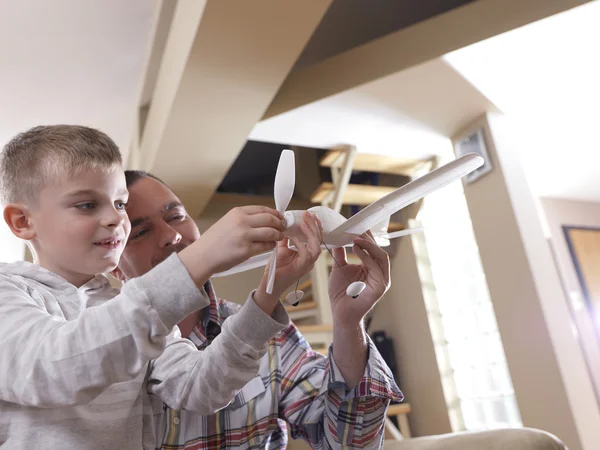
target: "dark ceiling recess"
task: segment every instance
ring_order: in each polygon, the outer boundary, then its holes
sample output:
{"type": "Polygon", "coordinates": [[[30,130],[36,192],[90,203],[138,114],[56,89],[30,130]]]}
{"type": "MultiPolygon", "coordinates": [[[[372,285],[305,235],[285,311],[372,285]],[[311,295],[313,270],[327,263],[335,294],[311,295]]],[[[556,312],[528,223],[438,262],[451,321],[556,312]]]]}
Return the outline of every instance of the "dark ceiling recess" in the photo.
{"type": "Polygon", "coordinates": [[[294,69],[299,69],[310,65],[332,56],[443,13],[472,2],[474,0],[334,0],[297,61],[294,69]]]}
{"type": "MultiPolygon", "coordinates": [[[[217,191],[223,193],[229,193],[266,196],[272,197],[275,176],[281,151],[290,147],[284,144],[278,144],[255,141],[247,141],[247,142],[228,172],[217,191]]],[[[321,182],[332,182],[330,168],[319,166],[319,162],[328,150],[303,148],[300,152],[313,152],[314,156],[305,161],[303,166],[297,159],[296,164],[296,188],[301,184],[312,194],[321,182]]],[[[401,187],[409,180],[405,176],[390,175],[361,171],[353,171],[349,183],[354,184],[380,185],[401,187]]],[[[293,198],[309,199],[310,194],[299,192],[297,188],[293,198]]]]}
{"type": "Polygon", "coordinates": [[[277,144],[254,141],[247,141],[247,142],[228,172],[217,191],[220,192],[235,193],[253,195],[273,195],[273,189],[274,179],[280,155],[283,150],[290,147],[282,144],[277,144]]]}

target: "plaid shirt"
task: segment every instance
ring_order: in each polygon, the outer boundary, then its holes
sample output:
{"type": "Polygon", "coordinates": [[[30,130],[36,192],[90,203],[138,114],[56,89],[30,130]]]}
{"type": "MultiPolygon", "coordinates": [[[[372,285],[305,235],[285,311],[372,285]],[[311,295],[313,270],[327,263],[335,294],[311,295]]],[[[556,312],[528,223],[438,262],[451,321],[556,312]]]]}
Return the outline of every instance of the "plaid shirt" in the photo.
{"type": "MultiPolygon", "coordinates": [[[[328,358],[313,351],[295,326],[291,324],[269,343],[267,355],[262,358],[259,374],[240,391],[229,406],[212,416],[201,416],[185,411],[175,411],[165,406],[161,421],[157,425],[157,437],[163,436],[161,450],[246,449],[285,449],[288,441],[288,428],[292,437],[304,439],[315,449],[351,448],[382,448],[383,442],[385,412],[390,401],[401,401],[403,396],[393,380],[393,376],[372,342],[369,339],[369,355],[364,376],[355,389],[349,390],[332,357],[331,347],[328,358]]],[[[206,287],[212,303],[189,337],[201,351],[213,340],[207,334],[239,309],[239,305],[216,298],[211,284],[206,287]]]]}

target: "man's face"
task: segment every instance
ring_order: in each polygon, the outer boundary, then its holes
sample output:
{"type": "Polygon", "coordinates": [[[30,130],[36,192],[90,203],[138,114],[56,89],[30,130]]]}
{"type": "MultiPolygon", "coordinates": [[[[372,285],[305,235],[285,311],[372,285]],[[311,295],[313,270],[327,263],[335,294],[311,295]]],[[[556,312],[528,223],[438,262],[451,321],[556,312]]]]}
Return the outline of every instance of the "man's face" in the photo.
{"type": "Polygon", "coordinates": [[[200,234],[194,220],[190,218],[177,196],[163,184],[151,178],[142,178],[129,187],[129,200],[127,208],[127,213],[131,222],[131,233],[118,267],[121,273],[118,278],[127,279],[143,275],[164,260],[173,253],[183,249],[198,239],[200,234]]]}

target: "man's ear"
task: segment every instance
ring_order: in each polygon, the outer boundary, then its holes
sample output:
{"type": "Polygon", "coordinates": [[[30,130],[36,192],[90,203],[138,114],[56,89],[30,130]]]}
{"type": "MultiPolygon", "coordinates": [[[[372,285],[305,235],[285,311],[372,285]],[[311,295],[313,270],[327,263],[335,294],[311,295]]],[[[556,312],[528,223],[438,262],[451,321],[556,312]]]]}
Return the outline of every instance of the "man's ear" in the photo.
{"type": "Polygon", "coordinates": [[[36,233],[31,218],[30,218],[28,209],[22,204],[8,204],[4,209],[3,215],[5,221],[14,235],[21,239],[29,241],[36,237],[36,233]]]}
{"type": "Polygon", "coordinates": [[[111,271],[110,274],[118,280],[122,282],[128,281],[126,277],[121,270],[117,267],[111,271]]]}

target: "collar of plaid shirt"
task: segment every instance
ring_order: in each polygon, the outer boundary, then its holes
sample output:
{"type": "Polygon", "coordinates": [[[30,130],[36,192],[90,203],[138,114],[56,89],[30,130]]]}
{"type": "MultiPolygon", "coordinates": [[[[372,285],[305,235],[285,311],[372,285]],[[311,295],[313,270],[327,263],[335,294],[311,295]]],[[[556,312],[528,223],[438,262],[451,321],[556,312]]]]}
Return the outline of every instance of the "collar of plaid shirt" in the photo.
{"type": "Polygon", "coordinates": [[[202,311],[202,318],[194,327],[192,331],[193,336],[189,336],[198,348],[202,349],[209,345],[212,341],[221,331],[223,320],[215,292],[211,282],[207,281],[204,286],[204,288],[210,300],[210,305],[202,311]]]}

